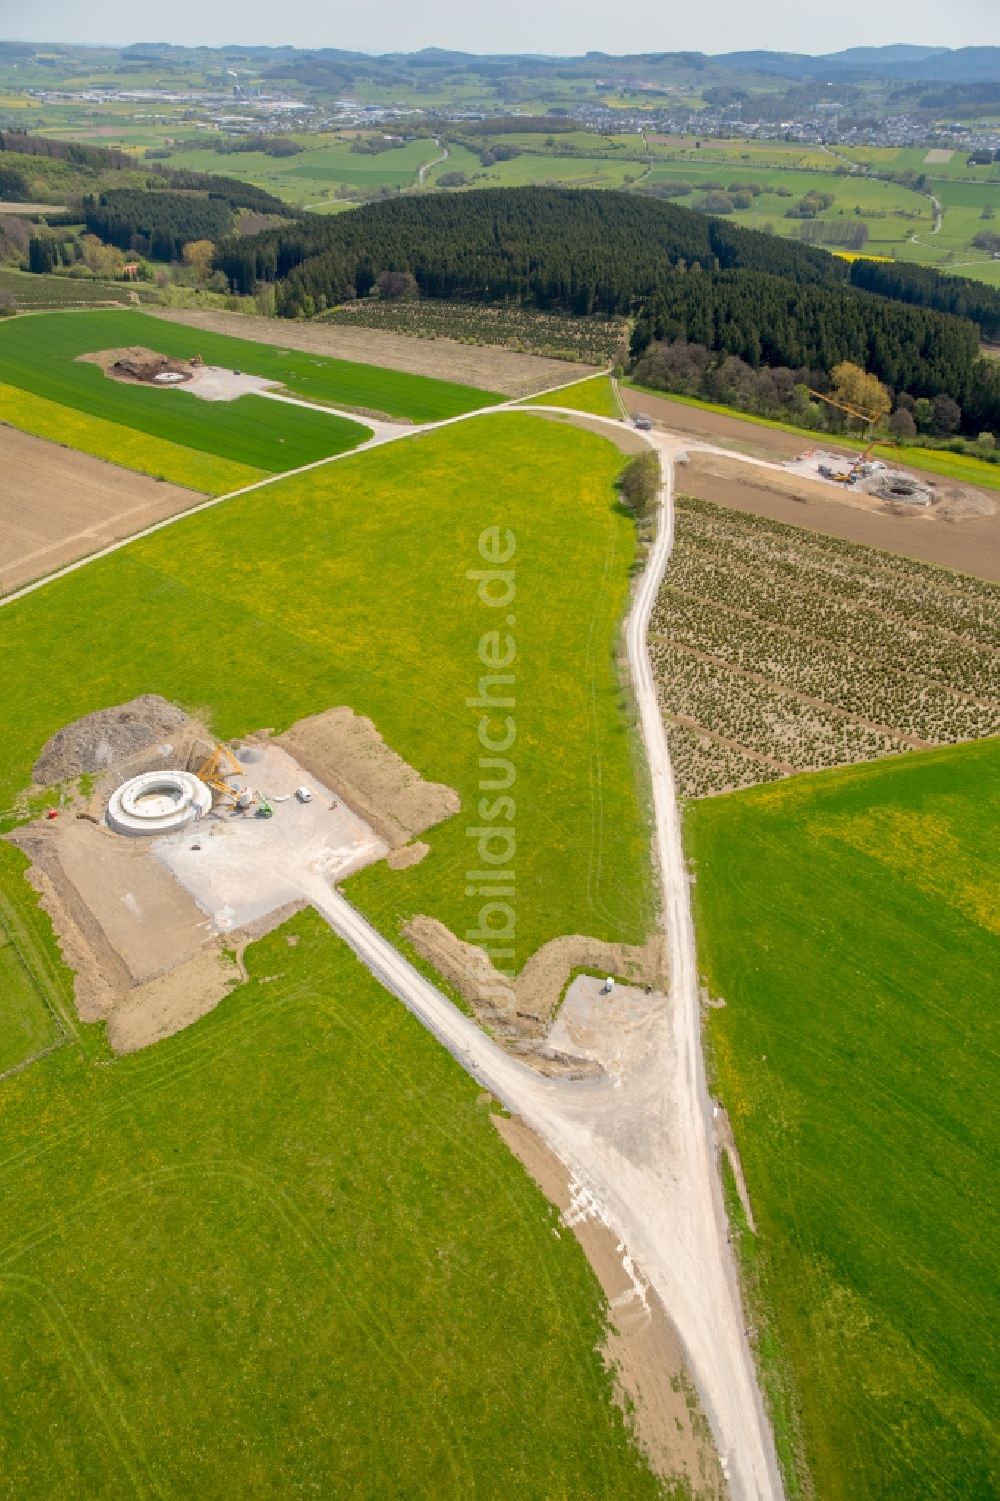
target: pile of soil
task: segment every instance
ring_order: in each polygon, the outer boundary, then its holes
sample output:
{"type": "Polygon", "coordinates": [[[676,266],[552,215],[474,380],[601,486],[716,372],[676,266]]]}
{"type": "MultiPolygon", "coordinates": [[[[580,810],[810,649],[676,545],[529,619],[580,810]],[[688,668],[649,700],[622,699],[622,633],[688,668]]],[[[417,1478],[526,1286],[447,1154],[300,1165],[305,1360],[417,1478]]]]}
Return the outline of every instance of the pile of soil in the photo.
{"type": "Polygon", "coordinates": [[[179,378],[177,384],[189,381],[202,362],[198,355],[189,362],[171,358],[142,346],[128,346],[78,356],[79,361],[98,364],[111,379],[149,384],[157,382],[157,378],[168,374],[179,378]]]}
{"type": "Polygon", "coordinates": [[[47,786],[86,774],[97,773],[120,761],[127,759],[157,744],[187,724],[187,715],[160,696],[151,694],[137,697],[123,704],[91,713],[57,731],[45,745],[33,768],[33,778],[37,785],[47,786]]]}
{"type": "Polygon", "coordinates": [[[442,784],[427,781],[385,743],[372,721],[343,705],[296,722],[289,730],[276,737],[276,743],[289,752],[304,768],[341,797],[394,848],[399,848],[426,829],[452,816],[461,807],[457,792],[442,784]]]}

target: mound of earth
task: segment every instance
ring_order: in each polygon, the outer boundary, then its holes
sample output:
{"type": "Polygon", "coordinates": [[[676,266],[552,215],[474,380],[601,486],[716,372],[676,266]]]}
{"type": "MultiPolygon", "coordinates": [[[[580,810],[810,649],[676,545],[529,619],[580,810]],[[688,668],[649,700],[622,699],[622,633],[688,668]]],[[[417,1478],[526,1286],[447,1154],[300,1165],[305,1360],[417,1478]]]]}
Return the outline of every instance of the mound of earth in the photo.
{"type": "Polygon", "coordinates": [[[202,362],[198,355],[188,362],[171,358],[142,346],[129,346],[82,354],[76,358],[81,362],[97,364],[109,378],[128,382],[155,383],[171,376],[179,383],[189,381],[202,362]]]}
{"type": "Polygon", "coordinates": [[[137,697],[123,704],[91,713],[57,731],[44,746],[33,768],[35,783],[45,786],[104,770],[115,763],[129,758],[161,742],[172,733],[187,724],[187,715],[159,695],[148,694],[137,697]]]}
{"type": "Polygon", "coordinates": [[[459,812],[460,798],[449,786],[427,781],[386,744],[373,722],[343,705],[302,720],[277,737],[275,742],[291,753],[300,764],[326,786],[332,789],[395,849],[407,844],[413,836],[459,812]]]}
{"type": "Polygon", "coordinates": [[[614,975],[633,983],[663,986],[667,959],[662,936],[654,935],[643,945],[612,943],[577,934],[552,939],[529,957],[519,975],[511,979],[496,969],[485,949],[459,939],[445,925],[427,915],[416,915],[406,923],[402,931],[419,955],[428,961],[463,995],[477,1017],[500,1042],[525,1055],[528,1061],[542,1067],[563,1058],[546,1046],[547,1032],[568,980],[576,968],[614,975]]]}

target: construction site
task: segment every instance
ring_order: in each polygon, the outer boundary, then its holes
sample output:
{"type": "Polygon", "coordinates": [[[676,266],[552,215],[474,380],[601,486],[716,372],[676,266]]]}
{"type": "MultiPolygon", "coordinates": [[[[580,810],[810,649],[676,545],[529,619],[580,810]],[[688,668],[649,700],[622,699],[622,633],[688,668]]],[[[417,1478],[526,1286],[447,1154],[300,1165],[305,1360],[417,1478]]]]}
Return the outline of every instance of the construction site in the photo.
{"type": "MultiPolygon", "coordinates": [[[[39,892],[74,976],[76,1007],[83,1021],[104,1021],[116,1052],[134,1051],[187,1026],[211,1009],[241,977],[242,948],[309,904],[336,927],[337,884],[376,860],[402,871],[430,853],[419,834],[458,811],[460,801],[451,788],[425,780],[386,745],[372,723],[343,706],[302,720],[277,737],[261,731],[231,744],[216,740],[201,722],[154,694],[75,720],[50,738],[34,765],[35,788],[59,786],[60,803],[8,836],[32,862],[26,876],[39,892]]],[[[545,1074],[581,1078],[602,1072],[598,1064],[567,1042],[566,985],[580,971],[609,974],[658,994],[666,964],[662,937],[638,946],[567,934],[542,945],[515,979],[495,970],[486,951],[461,940],[434,917],[415,915],[400,934],[414,952],[441,973],[503,1047],[545,1074]]]]}
{"type": "Polygon", "coordinates": [[[414,835],[458,809],[452,790],[425,781],[386,746],[372,724],[344,708],[313,717],[274,740],[264,732],[231,745],[217,741],[201,723],[155,694],[74,721],[50,739],[33,767],[36,787],[59,785],[60,803],[9,836],[32,861],[28,874],[52,920],[65,958],[75,971],[76,1005],[82,1020],[105,1020],[112,1047],[127,1052],[176,1031],[212,1008],[240,976],[242,947],[363,865],[386,857],[400,867],[422,858],[427,849],[414,835]]]}

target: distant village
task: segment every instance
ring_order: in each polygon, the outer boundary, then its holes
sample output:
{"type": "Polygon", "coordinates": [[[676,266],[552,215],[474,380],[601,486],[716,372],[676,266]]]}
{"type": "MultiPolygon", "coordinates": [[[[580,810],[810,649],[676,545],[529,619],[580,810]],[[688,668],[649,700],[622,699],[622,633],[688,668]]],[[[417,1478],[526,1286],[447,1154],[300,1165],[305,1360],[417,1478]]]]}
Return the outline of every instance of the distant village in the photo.
{"type": "MultiPolygon", "coordinates": [[[[594,132],[622,134],[647,132],[704,138],[780,139],[827,147],[896,147],[939,146],[980,156],[982,163],[1000,158],[1000,133],[995,120],[936,122],[904,113],[859,122],[836,99],[817,103],[809,117],[772,121],[743,120],[740,104],[693,109],[643,103],[633,106],[583,102],[552,109],[552,114],[594,132]]],[[[318,132],[354,127],[395,125],[410,130],[426,121],[442,124],[484,121],[494,114],[510,118],[510,106],[498,104],[496,111],[439,107],[431,110],[405,102],[374,104],[346,96],[329,103],[296,98],[237,83],[215,90],[118,89],[109,87],[82,91],[33,89],[26,92],[41,104],[109,106],[133,105],[132,121],[159,125],[184,123],[203,130],[239,134],[318,132]]],[[[598,89],[611,86],[603,80],[595,80],[598,89]]]]}

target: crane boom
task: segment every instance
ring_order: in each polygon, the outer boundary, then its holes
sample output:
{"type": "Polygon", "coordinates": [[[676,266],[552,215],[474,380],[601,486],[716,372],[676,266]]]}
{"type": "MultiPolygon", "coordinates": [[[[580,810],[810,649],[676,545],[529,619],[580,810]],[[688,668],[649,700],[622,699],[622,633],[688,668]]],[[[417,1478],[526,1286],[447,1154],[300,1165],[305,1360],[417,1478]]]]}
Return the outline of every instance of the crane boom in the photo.
{"type": "Polygon", "coordinates": [[[877,419],[877,414],[859,408],[812,388],[807,388],[812,396],[840,410],[872,427],[877,419]]]}

